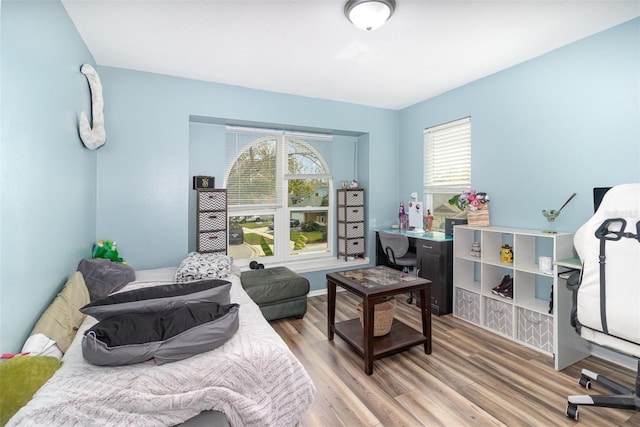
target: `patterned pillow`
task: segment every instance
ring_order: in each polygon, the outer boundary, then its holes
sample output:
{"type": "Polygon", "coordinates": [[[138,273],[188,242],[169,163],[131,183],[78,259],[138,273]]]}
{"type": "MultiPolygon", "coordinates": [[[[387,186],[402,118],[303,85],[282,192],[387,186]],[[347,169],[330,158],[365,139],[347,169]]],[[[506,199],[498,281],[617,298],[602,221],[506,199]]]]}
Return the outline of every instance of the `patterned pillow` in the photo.
{"type": "Polygon", "coordinates": [[[233,261],[232,257],[227,255],[214,253],[204,253],[191,252],[187,256],[181,263],[177,269],[175,279],[177,283],[187,282],[205,279],[224,279],[229,277],[233,261]]]}

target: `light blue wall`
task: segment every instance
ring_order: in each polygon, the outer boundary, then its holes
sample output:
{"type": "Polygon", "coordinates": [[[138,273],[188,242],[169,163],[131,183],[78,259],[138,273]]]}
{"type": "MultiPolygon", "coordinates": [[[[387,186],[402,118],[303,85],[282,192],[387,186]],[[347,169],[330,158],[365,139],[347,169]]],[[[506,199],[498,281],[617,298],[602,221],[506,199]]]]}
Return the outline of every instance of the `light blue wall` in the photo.
{"type": "MultiPolygon", "coordinates": [[[[189,127],[189,177],[200,175],[207,176],[215,176],[215,182],[216,188],[223,188],[223,175],[215,175],[213,171],[225,171],[226,165],[224,152],[216,142],[224,141],[225,135],[225,126],[206,123],[190,122],[189,127]]],[[[195,216],[196,208],[196,191],[189,191],[188,231],[188,251],[196,251],[196,220],[195,216]]]]}
{"type": "MultiPolygon", "coordinates": [[[[3,351],[17,351],[37,316],[98,238],[117,239],[122,255],[137,269],[176,265],[190,247],[190,179],[201,166],[221,180],[224,174],[215,158],[211,170],[194,158],[191,145],[200,129],[189,122],[193,116],[347,131],[359,135],[358,176],[361,186],[367,189],[369,237],[373,228],[394,223],[398,201],[422,186],[422,132],[424,128],[471,114],[473,137],[473,172],[475,188],[491,192],[493,224],[537,228],[545,226],[539,210],[558,207],[574,190],[579,194],[558,219],[558,228],[572,231],[590,215],[592,187],[640,180],[640,87],[640,19],[620,26],[401,111],[395,111],[267,92],[107,67],[98,67],[104,88],[107,144],[96,153],[82,148],[77,133],[77,114],[90,109],[90,94],[79,65],[93,60],[59,1],[35,2],[2,1],[0,12],[1,73],[0,218],[0,345],[3,351]]],[[[324,271],[307,275],[314,289],[324,288],[324,271]]],[[[368,257],[375,257],[373,245],[368,244],[368,257]]]]}
{"type": "MultiPolygon", "coordinates": [[[[191,150],[191,142],[202,147],[202,139],[215,138],[215,131],[206,129],[206,125],[190,124],[190,117],[230,120],[234,122],[273,123],[284,126],[333,130],[337,132],[366,135],[359,138],[358,175],[361,186],[369,191],[369,222],[379,223],[381,218],[391,224],[397,193],[397,175],[394,171],[398,162],[398,111],[389,110],[261,91],[107,67],[98,67],[105,90],[105,123],[118,123],[110,132],[110,142],[98,152],[97,238],[117,240],[121,254],[135,268],[141,269],[178,264],[192,246],[192,219],[188,209],[193,203],[191,177],[198,169],[216,177],[217,186],[221,186],[227,169],[215,157],[207,168],[200,155],[191,150]]],[[[314,280],[311,287],[318,289],[325,286],[323,275],[321,280],[314,280]]],[[[374,257],[374,246],[369,244],[368,255],[374,257]]],[[[353,159],[349,146],[349,171],[353,159]]],[[[337,172],[336,179],[350,178],[337,172]]],[[[211,147],[206,147],[202,153],[211,153],[211,147]]],[[[336,162],[338,169],[344,168],[341,162],[336,162]]]]}
{"type": "Polygon", "coordinates": [[[640,182],[640,18],[629,22],[452,91],[403,110],[400,115],[401,145],[401,161],[407,165],[400,170],[401,192],[407,194],[419,187],[422,180],[423,128],[468,116],[472,119],[472,179],[474,188],[491,194],[491,225],[542,229],[548,224],[541,214],[541,209],[558,209],[574,191],[578,195],[563,211],[556,223],[559,231],[575,231],[592,213],[592,187],[609,186],[627,182],[640,182]]]}
{"type": "Polygon", "coordinates": [[[81,258],[89,255],[95,236],[96,153],[83,148],[77,129],[77,116],[81,110],[90,112],[90,94],[87,80],[79,70],[82,63],[94,63],[93,59],[60,2],[1,1],[1,99],[0,168],[1,174],[0,261],[0,349],[4,352],[18,351],[38,316],[76,267],[81,258]]]}

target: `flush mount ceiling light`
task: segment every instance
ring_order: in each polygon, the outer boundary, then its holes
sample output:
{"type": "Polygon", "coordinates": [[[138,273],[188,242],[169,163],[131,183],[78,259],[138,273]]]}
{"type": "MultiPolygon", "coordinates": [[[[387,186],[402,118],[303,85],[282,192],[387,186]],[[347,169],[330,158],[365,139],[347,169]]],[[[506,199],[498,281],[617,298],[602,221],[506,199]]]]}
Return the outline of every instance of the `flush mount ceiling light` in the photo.
{"type": "Polygon", "coordinates": [[[346,16],[357,28],[369,31],[374,30],[380,27],[390,18],[394,11],[396,4],[395,0],[348,0],[345,6],[344,12],[346,16]]]}

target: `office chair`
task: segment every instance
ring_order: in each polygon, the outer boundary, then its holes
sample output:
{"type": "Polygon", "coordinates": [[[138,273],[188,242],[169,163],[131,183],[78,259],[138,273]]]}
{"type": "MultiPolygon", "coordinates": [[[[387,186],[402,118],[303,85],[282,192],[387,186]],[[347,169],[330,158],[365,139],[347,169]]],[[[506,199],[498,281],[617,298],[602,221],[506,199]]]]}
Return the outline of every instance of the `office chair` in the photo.
{"type": "MultiPolygon", "coordinates": [[[[398,234],[379,231],[379,237],[382,248],[393,268],[407,273],[415,268],[417,273],[417,257],[415,252],[409,252],[409,240],[407,236],[403,234],[398,234]]],[[[411,293],[407,301],[410,305],[413,300],[413,293],[411,293]]]]}
{"type": "Polygon", "coordinates": [[[638,371],[636,375],[635,390],[623,386],[586,369],[582,370],[579,384],[589,390],[592,380],[616,394],[612,395],[569,395],[566,416],[578,420],[578,405],[635,410],[640,410],[640,183],[615,186],[607,193],[594,216],[577,231],[574,237],[574,245],[583,265],[582,272],[571,276],[567,284],[573,291],[573,306],[571,314],[571,323],[581,337],[591,342],[631,356],[638,359],[638,371]]]}

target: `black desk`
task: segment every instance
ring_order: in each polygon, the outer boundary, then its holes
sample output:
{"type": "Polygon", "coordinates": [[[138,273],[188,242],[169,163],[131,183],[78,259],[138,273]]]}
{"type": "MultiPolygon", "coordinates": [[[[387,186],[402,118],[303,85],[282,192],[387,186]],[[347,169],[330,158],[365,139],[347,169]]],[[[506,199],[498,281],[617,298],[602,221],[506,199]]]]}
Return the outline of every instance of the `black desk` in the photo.
{"type": "MultiPolygon", "coordinates": [[[[432,313],[438,316],[452,312],[453,286],[453,238],[439,232],[414,233],[392,229],[383,229],[382,231],[407,235],[410,246],[409,250],[416,253],[418,262],[418,276],[432,281],[431,296],[432,313]]],[[[377,229],[376,234],[376,265],[384,265],[392,267],[381,245],[377,229]]],[[[420,306],[419,297],[415,304],[420,306]]]]}

